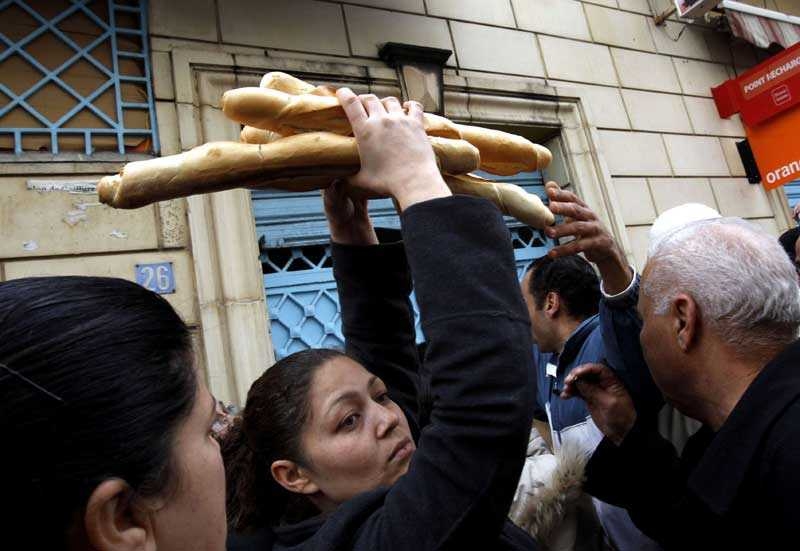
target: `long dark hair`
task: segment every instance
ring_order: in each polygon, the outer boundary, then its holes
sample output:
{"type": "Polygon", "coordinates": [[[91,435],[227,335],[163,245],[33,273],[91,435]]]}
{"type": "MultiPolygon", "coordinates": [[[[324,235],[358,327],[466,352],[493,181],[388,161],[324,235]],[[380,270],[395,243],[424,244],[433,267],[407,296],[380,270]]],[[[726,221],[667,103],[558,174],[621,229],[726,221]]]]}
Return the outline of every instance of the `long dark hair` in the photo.
{"type": "Polygon", "coordinates": [[[133,498],[165,494],[176,480],[171,454],[174,432],[193,407],[197,382],[192,360],[189,330],[165,299],[131,282],[118,279],[90,277],[23,278],[0,284],[0,435],[5,443],[0,458],[0,479],[6,504],[4,537],[23,541],[29,549],[64,549],[69,528],[81,522],[86,502],[99,483],[110,478],[121,478],[132,488],[133,498]]]}
{"type": "Polygon", "coordinates": [[[253,383],[249,391],[244,411],[227,435],[221,447],[226,469],[228,523],[232,531],[245,532],[284,522],[288,523],[297,522],[318,513],[307,498],[287,491],[273,479],[270,469],[271,464],[278,459],[291,460],[303,466],[309,466],[301,445],[302,430],[309,413],[309,395],[314,375],[319,368],[330,360],[345,356],[342,352],[330,349],[312,349],[297,352],[278,361],[253,383]]]}

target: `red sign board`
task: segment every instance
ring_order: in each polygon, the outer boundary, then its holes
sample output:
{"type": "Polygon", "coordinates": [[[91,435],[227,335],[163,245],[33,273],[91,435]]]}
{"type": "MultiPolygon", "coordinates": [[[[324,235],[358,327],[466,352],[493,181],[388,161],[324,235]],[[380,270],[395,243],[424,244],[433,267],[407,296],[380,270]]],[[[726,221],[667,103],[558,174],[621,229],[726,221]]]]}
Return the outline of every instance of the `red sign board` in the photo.
{"type": "Polygon", "coordinates": [[[713,96],[720,116],[726,118],[739,112],[765,188],[772,189],[800,177],[800,42],[757,66],[738,77],[712,89],[713,96]]]}
{"type": "Polygon", "coordinates": [[[732,79],[712,89],[713,94],[720,116],[726,119],[738,111],[746,125],[754,126],[800,103],[800,42],[741,75],[737,79],[732,79]]]}

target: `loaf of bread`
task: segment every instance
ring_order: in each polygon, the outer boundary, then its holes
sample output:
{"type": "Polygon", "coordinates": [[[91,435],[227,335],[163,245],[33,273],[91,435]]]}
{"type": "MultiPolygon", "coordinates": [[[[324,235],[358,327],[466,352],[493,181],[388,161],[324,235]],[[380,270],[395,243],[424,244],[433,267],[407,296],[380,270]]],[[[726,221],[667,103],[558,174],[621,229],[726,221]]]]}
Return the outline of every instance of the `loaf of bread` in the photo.
{"type": "Polygon", "coordinates": [[[480,127],[458,124],[457,127],[463,138],[478,148],[481,156],[481,170],[498,175],[513,175],[523,172],[529,172],[544,168],[552,161],[552,155],[546,147],[534,143],[521,136],[497,130],[480,127]]]}
{"type": "Polygon", "coordinates": [[[264,75],[260,82],[260,87],[273,89],[293,95],[310,94],[322,96],[335,96],[335,88],[328,86],[315,86],[286,73],[280,72],[269,72],[264,75]]]}
{"type": "Polygon", "coordinates": [[[542,229],[554,223],[555,219],[553,214],[543,203],[537,195],[528,193],[522,188],[513,184],[494,182],[472,175],[449,175],[445,174],[443,178],[453,193],[477,196],[485,198],[497,205],[501,212],[537,229],[542,229]]]}
{"type": "MultiPolygon", "coordinates": [[[[352,129],[342,107],[336,97],[310,94],[293,95],[274,89],[257,87],[246,87],[227,91],[222,96],[222,110],[229,118],[242,124],[276,132],[283,135],[290,135],[298,132],[317,131],[326,131],[344,135],[352,135],[352,129]]],[[[445,118],[425,113],[424,118],[425,130],[429,135],[454,139],[460,139],[460,134],[454,124],[445,118]]]]}
{"type": "MultiPolygon", "coordinates": [[[[498,175],[513,175],[521,172],[538,170],[547,167],[552,159],[552,155],[546,147],[533,143],[525,138],[511,133],[481,127],[452,123],[447,119],[426,113],[430,121],[426,121],[426,131],[432,135],[441,135],[445,137],[461,137],[476,146],[481,153],[481,170],[498,175]],[[437,134],[437,128],[447,128],[449,132],[452,126],[458,135],[437,134]],[[429,128],[433,125],[434,131],[429,128]]],[[[293,95],[313,94],[318,95],[335,94],[331,87],[318,87],[285,73],[273,72],[267,74],[262,78],[261,87],[271,89],[293,95]]],[[[271,128],[283,134],[293,133],[300,130],[294,127],[284,128],[271,128]]],[[[319,104],[312,100],[307,106],[308,111],[315,109],[319,104]]]]}
{"type": "MultiPolygon", "coordinates": [[[[138,208],[155,202],[202,193],[216,192],[239,187],[280,187],[297,191],[307,191],[319,187],[303,187],[299,189],[292,186],[306,186],[356,174],[360,169],[358,149],[354,138],[326,132],[309,132],[286,137],[267,144],[247,144],[231,142],[214,142],[200,146],[181,154],[128,163],[119,174],[101,179],[97,188],[100,201],[118,208],[138,208]]],[[[476,148],[466,141],[429,137],[441,172],[464,174],[476,169],[479,163],[479,154],[476,148]]]]}

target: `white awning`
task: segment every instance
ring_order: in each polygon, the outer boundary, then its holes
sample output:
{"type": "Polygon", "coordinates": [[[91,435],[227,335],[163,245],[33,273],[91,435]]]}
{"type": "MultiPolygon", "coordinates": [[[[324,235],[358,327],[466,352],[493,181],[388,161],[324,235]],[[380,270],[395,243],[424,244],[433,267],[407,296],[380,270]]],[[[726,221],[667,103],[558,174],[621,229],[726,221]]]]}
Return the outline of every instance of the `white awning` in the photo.
{"type": "Polygon", "coordinates": [[[800,42],[800,17],[790,16],[777,11],[769,10],[730,0],[723,0],[718,6],[723,8],[733,34],[761,48],[768,48],[771,44],[775,43],[787,48],[800,42]]]}

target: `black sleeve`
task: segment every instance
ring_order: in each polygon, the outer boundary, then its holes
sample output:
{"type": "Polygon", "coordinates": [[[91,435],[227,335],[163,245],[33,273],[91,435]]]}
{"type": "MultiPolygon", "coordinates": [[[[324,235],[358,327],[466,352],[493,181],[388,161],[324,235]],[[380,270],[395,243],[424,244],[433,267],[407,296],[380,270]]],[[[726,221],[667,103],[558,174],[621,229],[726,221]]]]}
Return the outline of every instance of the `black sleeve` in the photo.
{"type": "Polygon", "coordinates": [[[430,370],[433,401],[430,424],[424,430],[408,472],[387,493],[383,507],[362,525],[355,542],[356,549],[396,549],[421,551],[448,548],[478,549],[495,547],[514,494],[524,459],[534,406],[535,382],[532,363],[529,321],[516,277],[513,254],[508,233],[498,210],[486,200],[456,196],[419,203],[402,214],[403,234],[427,341],[426,364],[430,370]]]}
{"type": "Polygon", "coordinates": [[[341,310],[342,328],[345,339],[347,353],[384,381],[391,397],[411,418],[412,424],[417,424],[419,411],[418,396],[418,378],[419,364],[415,342],[413,311],[409,301],[412,285],[404,248],[401,240],[389,243],[370,246],[349,246],[332,243],[332,254],[341,310]]]}
{"type": "MultiPolygon", "coordinates": [[[[602,501],[626,508],[636,526],[645,534],[658,542],[666,549],[690,549],[696,542],[698,530],[703,530],[702,521],[709,518],[699,510],[699,504],[687,495],[688,466],[678,456],[672,444],[663,438],[651,424],[639,420],[618,447],[606,438],[601,441],[587,464],[585,490],[602,501]]],[[[687,443],[684,454],[695,455],[692,448],[705,447],[699,442],[710,440],[711,435],[707,428],[687,443]]]]}

